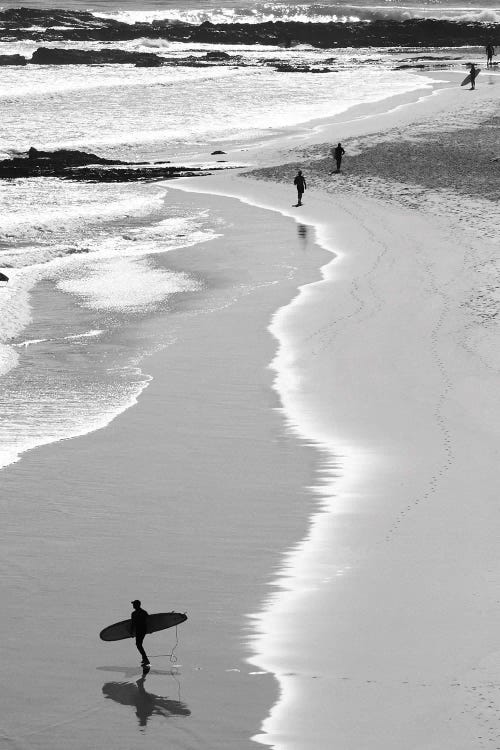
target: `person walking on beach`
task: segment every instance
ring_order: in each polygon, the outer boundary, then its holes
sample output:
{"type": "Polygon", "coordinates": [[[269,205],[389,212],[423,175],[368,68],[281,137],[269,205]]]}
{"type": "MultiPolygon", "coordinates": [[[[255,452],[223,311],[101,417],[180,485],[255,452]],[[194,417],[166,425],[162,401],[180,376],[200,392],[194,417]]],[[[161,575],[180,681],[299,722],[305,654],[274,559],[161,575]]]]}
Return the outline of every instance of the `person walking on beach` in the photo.
{"type": "Polygon", "coordinates": [[[303,194],[307,187],[306,182],[301,170],[299,170],[294,180],[294,184],[297,188],[298,200],[296,206],[302,206],[302,198],[303,194]]]}
{"type": "Polygon", "coordinates": [[[477,70],[473,62],[470,67],[470,79],[471,85],[470,90],[474,90],[475,88],[475,82],[477,75],[477,70]]]}
{"type": "Polygon", "coordinates": [[[147,633],[148,617],[148,612],[141,608],[141,600],[135,600],[131,602],[134,608],[134,610],[131,615],[132,628],[131,630],[132,636],[135,636],[135,640],[136,646],[142,657],[142,666],[149,666],[150,663],[147,655],[143,647],[143,642],[147,633]]]}
{"type": "Polygon", "coordinates": [[[339,173],[341,165],[343,155],[346,153],[342,146],[340,141],[337,146],[332,149],[332,155],[335,160],[336,164],[336,173],[339,173]]]}
{"type": "Polygon", "coordinates": [[[495,54],[495,49],[491,43],[488,43],[486,46],[487,66],[488,67],[492,67],[493,63],[492,59],[495,54]]]}

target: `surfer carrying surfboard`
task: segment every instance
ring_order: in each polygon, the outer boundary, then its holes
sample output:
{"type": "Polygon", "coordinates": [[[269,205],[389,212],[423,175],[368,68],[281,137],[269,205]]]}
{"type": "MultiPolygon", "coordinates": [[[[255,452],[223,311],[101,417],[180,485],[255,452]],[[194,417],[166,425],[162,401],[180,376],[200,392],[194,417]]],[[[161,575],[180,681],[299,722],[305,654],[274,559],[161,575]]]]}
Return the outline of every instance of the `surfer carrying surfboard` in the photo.
{"type": "Polygon", "coordinates": [[[135,600],[131,602],[134,608],[134,610],[131,615],[131,627],[132,635],[135,636],[135,640],[136,646],[142,657],[142,665],[147,667],[150,663],[148,657],[143,647],[143,642],[147,633],[148,619],[148,612],[141,608],[141,600],[135,600]]]}
{"type": "Polygon", "coordinates": [[[475,81],[478,72],[473,62],[470,67],[470,71],[469,75],[470,75],[471,90],[475,90],[475,81]]]}

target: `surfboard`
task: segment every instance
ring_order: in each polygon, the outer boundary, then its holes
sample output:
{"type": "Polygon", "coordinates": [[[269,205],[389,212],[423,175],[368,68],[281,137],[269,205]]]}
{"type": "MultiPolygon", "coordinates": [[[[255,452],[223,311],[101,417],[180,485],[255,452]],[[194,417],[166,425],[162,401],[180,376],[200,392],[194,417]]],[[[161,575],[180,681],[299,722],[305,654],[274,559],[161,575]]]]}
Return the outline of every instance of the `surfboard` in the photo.
{"type": "MultiPolygon", "coordinates": [[[[471,81],[471,76],[469,73],[463,81],[462,80],[461,86],[464,86],[470,83],[471,81]]],[[[476,78],[478,74],[479,75],[481,69],[480,68],[476,68],[476,78]]]]}
{"type": "MultiPolygon", "coordinates": [[[[148,626],[147,633],[157,632],[177,625],[187,620],[187,615],[182,613],[171,612],[169,613],[160,613],[148,615],[148,626]]],[[[121,621],[108,626],[100,632],[100,638],[104,641],[115,641],[133,637],[131,632],[132,624],[131,619],[121,621]]]]}

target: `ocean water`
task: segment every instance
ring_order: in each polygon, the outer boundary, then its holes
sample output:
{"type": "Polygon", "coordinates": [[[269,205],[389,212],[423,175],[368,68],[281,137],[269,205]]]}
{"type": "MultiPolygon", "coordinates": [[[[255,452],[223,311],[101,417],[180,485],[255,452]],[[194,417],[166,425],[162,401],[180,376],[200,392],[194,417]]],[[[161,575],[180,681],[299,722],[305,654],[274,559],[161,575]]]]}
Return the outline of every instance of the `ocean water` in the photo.
{"type": "MultiPolygon", "coordinates": [[[[176,203],[166,184],[87,184],[38,178],[0,182],[0,267],[10,280],[0,284],[0,372],[3,419],[0,428],[0,467],[16,460],[29,448],[100,428],[135,402],[148,383],[147,354],[168,343],[168,336],[146,341],[127,335],[139,321],[163,314],[171,299],[196,293],[204,281],[155,263],[156,255],[215,238],[225,228],[207,212],[176,203]]],[[[319,50],[305,46],[287,50],[278,47],[222,46],[223,50],[240,55],[245,66],[135,68],[131,65],[3,67],[0,85],[0,156],[6,158],[34,146],[40,149],[78,148],[111,158],[158,161],[200,166],[213,164],[212,150],[228,146],[241,152],[241,163],[247,163],[245,147],[293,125],[306,127],[309,121],[347,111],[351,106],[430,86],[424,77],[392,69],[397,55],[384,50],[319,50]],[[335,72],[320,75],[279,73],[268,65],[269,60],[332,66],[335,72]]],[[[209,3],[66,1],[66,8],[89,9],[129,21],[165,17],[196,21],[225,19],[251,22],[267,18],[332,19],[341,8],[343,16],[362,16],[368,5],[232,4],[222,7],[209,3]]],[[[110,45],[172,57],[202,56],[212,46],[176,43],[144,38],[110,45]]],[[[0,41],[0,54],[31,54],[38,45],[26,30],[26,39],[10,43],[0,41]]],[[[421,5],[424,13],[458,10],[448,3],[421,5]]],[[[103,47],[105,43],[59,42],[50,45],[85,48],[103,47]]],[[[395,11],[393,4],[371,6],[371,13],[395,11]]],[[[52,3],[37,2],[36,7],[51,7],[52,3]]]]}
{"type": "MultiPolygon", "coordinates": [[[[424,0],[420,3],[413,0],[387,0],[370,3],[365,0],[325,3],[306,3],[292,0],[288,2],[261,2],[253,3],[248,0],[227,0],[221,4],[210,0],[145,0],[141,2],[135,0],[66,0],[62,7],[80,10],[89,10],[130,22],[163,18],[175,19],[195,23],[206,21],[229,23],[233,22],[250,23],[265,21],[283,20],[324,22],[341,20],[372,20],[379,18],[402,20],[409,18],[446,18],[451,20],[470,21],[498,22],[500,15],[499,3],[476,0],[461,4],[453,0],[424,0]]],[[[26,7],[52,8],[56,5],[50,0],[37,0],[37,3],[25,3],[26,7]]],[[[5,8],[19,7],[19,2],[4,1],[0,7],[5,8]]]]}

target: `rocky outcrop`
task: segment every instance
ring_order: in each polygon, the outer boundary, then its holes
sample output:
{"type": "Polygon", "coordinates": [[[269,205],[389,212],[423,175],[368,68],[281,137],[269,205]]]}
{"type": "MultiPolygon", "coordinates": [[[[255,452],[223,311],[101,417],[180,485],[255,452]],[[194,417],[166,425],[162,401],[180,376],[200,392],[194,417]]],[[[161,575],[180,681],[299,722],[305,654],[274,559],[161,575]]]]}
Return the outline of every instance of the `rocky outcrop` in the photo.
{"type": "Polygon", "coordinates": [[[200,176],[210,174],[207,171],[200,168],[193,168],[170,166],[151,166],[132,166],[109,168],[94,166],[68,170],[63,174],[57,176],[75,181],[96,182],[132,182],[171,179],[181,177],[200,176]]]}
{"type": "Polygon", "coordinates": [[[0,11],[0,36],[5,40],[27,38],[26,30],[29,29],[29,38],[39,41],[52,41],[63,40],[108,41],[134,39],[145,35],[150,24],[138,24],[132,25],[109,18],[100,18],[87,11],[74,11],[59,9],[47,10],[22,7],[0,11]]]}
{"type": "Polygon", "coordinates": [[[154,53],[144,53],[134,52],[117,49],[84,50],[40,47],[33,54],[29,62],[33,64],[44,65],[99,65],[112,63],[117,64],[132,64],[143,67],[155,67],[163,65],[163,59],[154,53]]]}
{"type": "Polygon", "coordinates": [[[231,60],[231,55],[223,51],[208,51],[205,56],[206,61],[226,61],[231,60]]]}
{"type": "Polygon", "coordinates": [[[279,72],[306,73],[327,73],[332,72],[332,69],[327,67],[312,67],[308,65],[297,65],[282,63],[280,63],[273,66],[275,70],[279,72]]]}
{"type": "Polygon", "coordinates": [[[16,66],[21,65],[26,65],[27,61],[25,57],[18,54],[12,55],[0,55],[0,66],[12,65],[16,66]]]}
{"type": "Polygon", "coordinates": [[[50,152],[40,151],[32,147],[25,156],[0,161],[0,179],[39,177],[54,177],[79,181],[104,182],[122,182],[165,179],[208,174],[204,169],[179,166],[171,166],[166,162],[154,164],[144,163],[129,163],[118,160],[110,160],[91,153],[69,150],[61,150],[50,152]]]}
{"type": "Polygon", "coordinates": [[[8,159],[0,161],[0,178],[11,178],[41,176],[61,176],[66,170],[92,164],[99,165],[115,165],[123,163],[116,160],[109,160],[90,153],[70,150],[62,150],[51,152],[40,151],[32,147],[28,151],[27,156],[8,159]]]}
{"type": "Polygon", "coordinates": [[[144,37],[190,42],[236,44],[279,44],[285,48],[301,42],[323,48],[376,46],[381,47],[409,46],[413,47],[483,45],[486,38],[496,38],[498,31],[497,24],[458,22],[433,19],[412,19],[404,21],[379,20],[363,23],[317,23],[312,21],[306,23],[281,21],[249,24],[234,23],[228,24],[213,24],[207,21],[199,25],[160,20],[149,23],[128,24],[115,19],[99,18],[91,13],[82,11],[46,10],[21,8],[0,11],[0,38],[5,41],[25,39],[29,28],[29,38],[39,42],[64,40],[83,41],[122,41],[144,37]]]}

